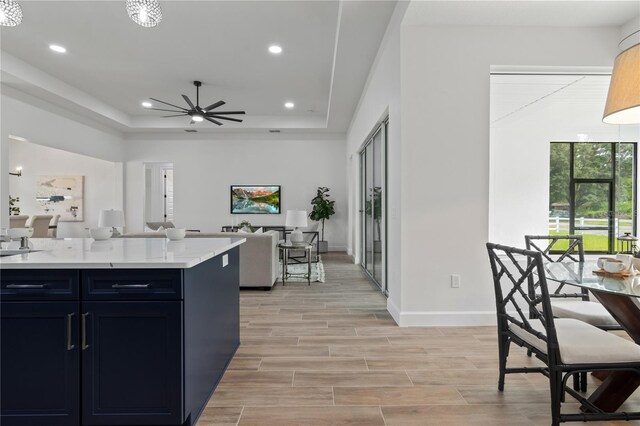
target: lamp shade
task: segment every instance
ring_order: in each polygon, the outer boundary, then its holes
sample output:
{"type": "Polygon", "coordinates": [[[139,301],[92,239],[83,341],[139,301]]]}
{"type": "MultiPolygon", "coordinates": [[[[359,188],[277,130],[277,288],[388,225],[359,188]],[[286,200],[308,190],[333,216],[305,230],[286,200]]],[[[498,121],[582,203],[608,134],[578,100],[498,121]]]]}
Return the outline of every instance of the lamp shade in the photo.
{"type": "Polygon", "coordinates": [[[286,216],[286,226],[291,227],[307,227],[307,212],[298,210],[288,210],[286,216]]]}
{"type": "Polygon", "coordinates": [[[98,226],[103,227],[123,227],[125,224],[123,211],[119,210],[112,210],[101,210],[98,223],[98,226]]]}
{"type": "Polygon", "coordinates": [[[636,44],[618,55],[615,60],[613,71],[609,88],[607,100],[603,117],[603,122],[610,124],[640,124],[640,44],[636,44]]]}

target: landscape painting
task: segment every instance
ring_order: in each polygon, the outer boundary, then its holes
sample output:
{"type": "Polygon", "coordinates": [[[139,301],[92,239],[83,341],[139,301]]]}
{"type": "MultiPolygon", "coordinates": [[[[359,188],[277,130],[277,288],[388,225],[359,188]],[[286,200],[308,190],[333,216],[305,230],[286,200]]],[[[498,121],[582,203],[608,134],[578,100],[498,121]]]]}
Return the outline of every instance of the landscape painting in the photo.
{"type": "Polygon", "coordinates": [[[78,222],[83,221],[83,194],[84,176],[39,176],[37,180],[36,197],[39,213],[49,215],[55,215],[60,214],[60,222],[78,222]]]}
{"type": "Polygon", "coordinates": [[[281,192],[281,187],[277,185],[270,186],[234,185],[231,188],[231,214],[280,214],[281,192]]]}

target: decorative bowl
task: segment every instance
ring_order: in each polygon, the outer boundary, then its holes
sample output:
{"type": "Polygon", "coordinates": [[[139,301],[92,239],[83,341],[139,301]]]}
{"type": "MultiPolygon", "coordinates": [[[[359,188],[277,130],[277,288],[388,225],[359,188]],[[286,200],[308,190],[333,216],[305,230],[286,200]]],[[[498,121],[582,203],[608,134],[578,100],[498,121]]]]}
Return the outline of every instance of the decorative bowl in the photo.
{"type": "Polygon", "coordinates": [[[168,228],[166,229],[165,230],[165,234],[168,239],[172,241],[184,239],[186,235],[186,228],[168,228]]]}
{"type": "Polygon", "coordinates": [[[97,228],[91,228],[89,231],[91,238],[92,238],[97,241],[108,240],[112,235],[112,228],[104,227],[101,227],[97,228]]]}

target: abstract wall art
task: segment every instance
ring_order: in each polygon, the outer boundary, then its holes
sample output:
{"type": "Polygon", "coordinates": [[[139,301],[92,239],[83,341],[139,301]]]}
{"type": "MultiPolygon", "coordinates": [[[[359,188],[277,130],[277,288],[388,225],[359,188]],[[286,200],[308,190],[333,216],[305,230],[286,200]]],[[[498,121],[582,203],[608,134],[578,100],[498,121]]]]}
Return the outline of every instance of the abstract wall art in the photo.
{"type": "Polygon", "coordinates": [[[54,215],[60,214],[60,221],[65,222],[79,222],[83,221],[83,200],[84,176],[39,176],[37,180],[36,198],[39,210],[41,214],[54,215]]]}

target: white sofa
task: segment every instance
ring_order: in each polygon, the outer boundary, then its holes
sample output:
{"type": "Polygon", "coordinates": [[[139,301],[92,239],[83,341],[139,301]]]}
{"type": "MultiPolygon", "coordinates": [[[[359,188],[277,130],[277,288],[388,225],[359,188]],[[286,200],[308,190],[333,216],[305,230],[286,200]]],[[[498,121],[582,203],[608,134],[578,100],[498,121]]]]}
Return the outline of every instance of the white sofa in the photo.
{"type": "MultiPolygon", "coordinates": [[[[186,238],[246,238],[247,242],[240,246],[240,287],[259,287],[267,289],[271,289],[275,283],[279,275],[279,251],[278,247],[279,239],[279,233],[275,231],[268,231],[260,234],[242,233],[241,234],[229,233],[187,232],[186,238]]],[[[129,233],[122,236],[125,238],[165,238],[164,232],[151,232],[129,233]]]]}

